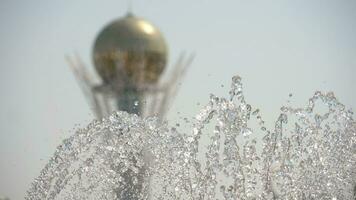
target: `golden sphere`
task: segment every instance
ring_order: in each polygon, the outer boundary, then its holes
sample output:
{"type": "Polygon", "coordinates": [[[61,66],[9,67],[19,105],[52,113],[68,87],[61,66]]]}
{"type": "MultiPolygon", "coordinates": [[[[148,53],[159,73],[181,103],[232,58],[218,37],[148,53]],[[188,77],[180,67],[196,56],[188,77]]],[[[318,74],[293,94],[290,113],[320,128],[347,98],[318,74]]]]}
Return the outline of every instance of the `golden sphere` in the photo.
{"type": "Polygon", "coordinates": [[[114,84],[118,81],[123,80],[127,80],[134,84],[139,83],[154,83],[158,80],[166,65],[168,52],[167,46],[164,37],[157,28],[149,22],[141,18],[129,14],[126,16],[114,21],[105,27],[98,35],[95,42],[93,52],[93,56],[96,69],[104,82],[114,84]]]}

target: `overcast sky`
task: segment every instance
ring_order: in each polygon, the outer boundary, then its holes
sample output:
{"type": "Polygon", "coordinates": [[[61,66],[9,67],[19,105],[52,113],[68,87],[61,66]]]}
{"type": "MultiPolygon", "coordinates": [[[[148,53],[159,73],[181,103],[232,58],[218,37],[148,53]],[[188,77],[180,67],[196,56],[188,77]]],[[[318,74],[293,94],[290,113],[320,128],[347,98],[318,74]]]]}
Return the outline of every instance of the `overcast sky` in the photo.
{"type": "MultiPolygon", "coordinates": [[[[195,53],[196,57],[185,79],[169,116],[170,121],[177,121],[181,117],[193,117],[202,105],[207,102],[210,92],[222,96],[227,96],[231,78],[235,74],[242,76],[247,100],[253,105],[260,108],[264,118],[274,122],[279,112],[279,107],[287,101],[289,93],[293,93],[294,106],[303,106],[315,90],[334,91],[340,101],[350,108],[355,108],[356,102],[355,86],[356,62],[356,1],[352,0],[276,0],[270,1],[236,0],[225,1],[191,0],[168,1],[164,0],[136,0],[133,7],[134,13],[151,21],[161,29],[170,47],[170,63],[174,63],[182,51],[195,53]]],[[[62,139],[73,133],[73,128],[79,125],[83,127],[94,118],[64,58],[77,52],[88,66],[92,70],[91,50],[94,39],[102,27],[114,19],[125,15],[128,1],[114,0],[95,1],[83,0],[72,1],[68,0],[55,1],[35,0],[31,1],[1,0],[0,5],[0,85],[1,92],[0,107],[0,195],[8,196],[12,199],[22,199],[30,184],[44,166],[62,139]]]]}

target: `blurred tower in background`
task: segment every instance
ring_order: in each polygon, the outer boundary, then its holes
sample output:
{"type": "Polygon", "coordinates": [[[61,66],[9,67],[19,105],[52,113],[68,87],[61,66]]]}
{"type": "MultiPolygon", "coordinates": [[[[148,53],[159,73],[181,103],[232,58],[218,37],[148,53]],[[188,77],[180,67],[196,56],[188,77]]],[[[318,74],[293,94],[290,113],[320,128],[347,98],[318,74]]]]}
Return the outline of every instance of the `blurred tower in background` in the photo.
{"type": "Polygon", "coordinates": [[[143,116],[148,116],[155,115],[162,119],[165,115],[172,101],[176,94],[178,84],[192,60],[192,56],[187,58],[182,54],[175,65],[170,70],[170,75],[162,77],[168,61],[168,48],[165,40],[159,29],[146,20],[135,16],[130,12],[126,16],[115,20],[104,28],[99,34],[96,39],[93,50],[93,59],[96,70],[101,79],[100,84],[91,76],[84,65],[78,57],[68,59],[83,91],[96,115],[99,119],[109,115],[116,110],[120,110],[125,111],[143,116]]]}
{"type": "MultiPolygon", "coordinates": [[[[115,20],[104,28],[99,34],[96,39],[93,50],[93,59],[96,71],[101,79],[99,83],[88,73],[87,69],[78,56],[67,59],[73,70],[76,77],[97,118],[100,119],[111,114],[114,110],[120,110],[139,115],[145,117],[154,115],[159,117],[159,119],[163,119],[168,110],[169,106],[177,93],[178,85],[186,70],[193,58],[192,56],[186,57],[182,54],[175,65],[171,68],[170,75],[162,77],[168,61],[168,48],[165,40],[159,29],[146,20],[135,16],[130,12],[126,16],[115,20]]],[[[117,195],[119,199],[129,200],[140,199],[139,195],[144,193],[145,188],[143,186],[145,167],[142,167],[139,173],[128,170],[123,176],[126,187],[123,191],[116,191],[117,195]],[[133,177],[139,181],[133,182],[133,177]]],[[[142,152],[141,155],[145,160],[149,160],[149,156],[142,152]]]]}

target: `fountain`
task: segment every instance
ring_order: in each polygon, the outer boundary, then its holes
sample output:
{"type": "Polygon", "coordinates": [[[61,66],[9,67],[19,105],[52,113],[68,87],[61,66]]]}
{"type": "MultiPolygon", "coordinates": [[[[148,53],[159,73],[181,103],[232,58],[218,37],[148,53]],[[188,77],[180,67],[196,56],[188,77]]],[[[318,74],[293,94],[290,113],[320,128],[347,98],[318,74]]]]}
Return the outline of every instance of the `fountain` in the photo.
{"type": "Polygon", "coordinates": [[[188,199],[192,200],[203,199],[355,199],[356,175],[356,123],[353,119],[353,113],[337,100],[333,93],[317,92],[310,98],[306,108],[294,108],[290,106],[283,106],[272,130],[267,129],[264,118],[259,114],[259,109],[253,107],[245,101],[240,77],[236,76],[232,78],[231,90],[228,98],[220,98],[211,94],[210,100],[192,122],[192,130],[188,133],[183,133],[154,117],[141,118],[136,115],[118,111],[101,120],[95,120],[85,128],[79,130],[60,145],[37,179],[33,183],[27,194],[27,200],[44,199],[188,199]],[[124,195],[126,190],[134,191],[129,198],[124,195]],[[125,178],[129,172],[130,179],[125,178]]]}

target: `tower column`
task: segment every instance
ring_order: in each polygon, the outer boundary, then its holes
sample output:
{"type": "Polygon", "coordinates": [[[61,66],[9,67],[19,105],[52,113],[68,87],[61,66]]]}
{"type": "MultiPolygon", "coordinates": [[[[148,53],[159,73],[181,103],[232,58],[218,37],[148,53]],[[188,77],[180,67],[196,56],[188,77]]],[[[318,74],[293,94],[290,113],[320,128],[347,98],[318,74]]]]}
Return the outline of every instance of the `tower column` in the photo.
{"type": "Polygon", "coordinates": [[[125,87],[120,95],[117,99],[117,106],[119,109],[120,110],[128,112],[128,113],[140,115],[142,110],[141,111],[142,103],[142,98],[140,93],[137,88],[133,87],[125,87]]]}

